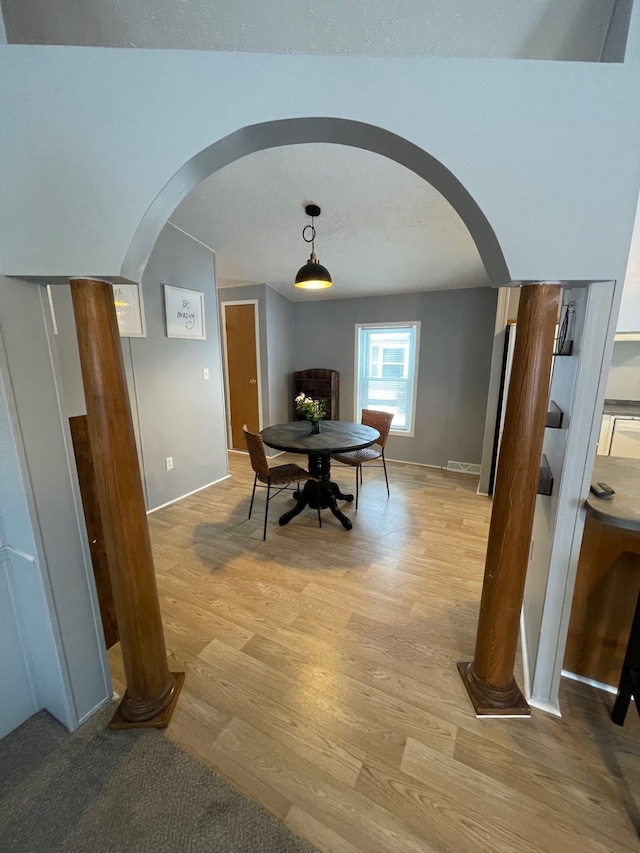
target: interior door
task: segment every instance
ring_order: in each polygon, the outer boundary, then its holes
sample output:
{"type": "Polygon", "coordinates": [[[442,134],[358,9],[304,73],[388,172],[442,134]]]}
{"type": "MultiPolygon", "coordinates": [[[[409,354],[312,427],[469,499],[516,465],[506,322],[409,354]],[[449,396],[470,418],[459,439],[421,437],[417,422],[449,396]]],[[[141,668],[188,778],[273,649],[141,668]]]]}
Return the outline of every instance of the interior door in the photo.
{"type": "Polygon", "coordinates": [[[257,344],[256,303],[235,304],[227,302],[224,307],[229,415],[231,431],[231,445],[233,449],[246,450],[242,427],[246,423],[250,431],[256,432],[260,429],[259,415],[258,348],[257,344]]]}

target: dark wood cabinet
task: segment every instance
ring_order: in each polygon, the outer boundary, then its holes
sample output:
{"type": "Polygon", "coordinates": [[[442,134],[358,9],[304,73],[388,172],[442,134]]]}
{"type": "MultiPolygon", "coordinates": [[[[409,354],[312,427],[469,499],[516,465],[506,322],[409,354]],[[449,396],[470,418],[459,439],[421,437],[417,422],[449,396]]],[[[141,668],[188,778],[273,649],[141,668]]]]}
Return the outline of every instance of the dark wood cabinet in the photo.
{"type": "Polygon", "coordinates": [[[86,415],[82,415],[69,418],[72,439],[78,474],[78,478],[86,525],[99,605],[106,644],[108,649],[120,640],[115,610],[115,605],[104,540],[101,515],[98,500],[86,415]]]}
{"type": "Polygon", "coordinates": [[[293,420],[304,420],[304,416],[296,410],[295,398],[302,392],[307,396],[325,403],[326,414],[325,418],[331,420],[339,420],[339,372],[327,369],[317,368],[293,372],[293,420]]]}

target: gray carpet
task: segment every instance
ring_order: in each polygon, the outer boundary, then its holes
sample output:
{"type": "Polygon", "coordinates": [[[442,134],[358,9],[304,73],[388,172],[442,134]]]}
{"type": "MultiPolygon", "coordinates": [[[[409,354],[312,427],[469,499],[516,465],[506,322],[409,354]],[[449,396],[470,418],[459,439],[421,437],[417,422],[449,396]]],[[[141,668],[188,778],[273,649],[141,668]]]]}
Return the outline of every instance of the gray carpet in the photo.
{"type": "Polygon", "coordinates": [[[0,852],[9,853],[170,853],[312,853],[315,849],[291,833],[287,827],[238,792],[157,730],[109,731],[104,728],[114,710],[110,708],[98,714],[72,735],[44,711],[38,714],[0,742],[0,852]]]}

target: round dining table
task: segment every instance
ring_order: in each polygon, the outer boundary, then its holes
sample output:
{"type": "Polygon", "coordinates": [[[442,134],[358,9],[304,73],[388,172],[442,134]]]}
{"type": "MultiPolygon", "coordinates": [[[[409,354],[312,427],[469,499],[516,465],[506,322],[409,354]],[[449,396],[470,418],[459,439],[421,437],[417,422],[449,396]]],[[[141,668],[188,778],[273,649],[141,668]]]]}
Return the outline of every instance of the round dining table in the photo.
{"type": "Polygon", "coordinates": [[[336,500],[353,501],[353,495],[342,493],[337,483],[331,481],[331,454],[343,453],[368,447],[380,438],[380,433],[375,429],[361,424],[339,421],[321,420],[319,433],[312,433],[312,423],[302,420],[267,427],[261,431],[263,442],[269,447],[287,452],[308,454],[308,471],[316,479],[306,482],[302,491],[293,493],[297,500],[296,507],[280,516],[279,525],[285,525],[307,506],[315,510],[328,508],[347,530],[352,528],[351,520],[340,511],[336,500]]]}

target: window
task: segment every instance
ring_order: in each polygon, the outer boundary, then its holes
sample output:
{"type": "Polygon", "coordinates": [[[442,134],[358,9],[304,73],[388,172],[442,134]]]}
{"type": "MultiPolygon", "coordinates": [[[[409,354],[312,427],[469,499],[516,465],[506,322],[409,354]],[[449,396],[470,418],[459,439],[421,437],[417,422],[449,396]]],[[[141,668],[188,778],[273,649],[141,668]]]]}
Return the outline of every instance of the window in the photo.
{"type": "Polygon", "coordinates": [[[416,321],[412,323],[363,325],[356,325],[356,407],[358,420],[363,408],[379,410],[393,413],[392,432],[396,434],[413,435],[414,428],[420,324],[416,321]]]}

